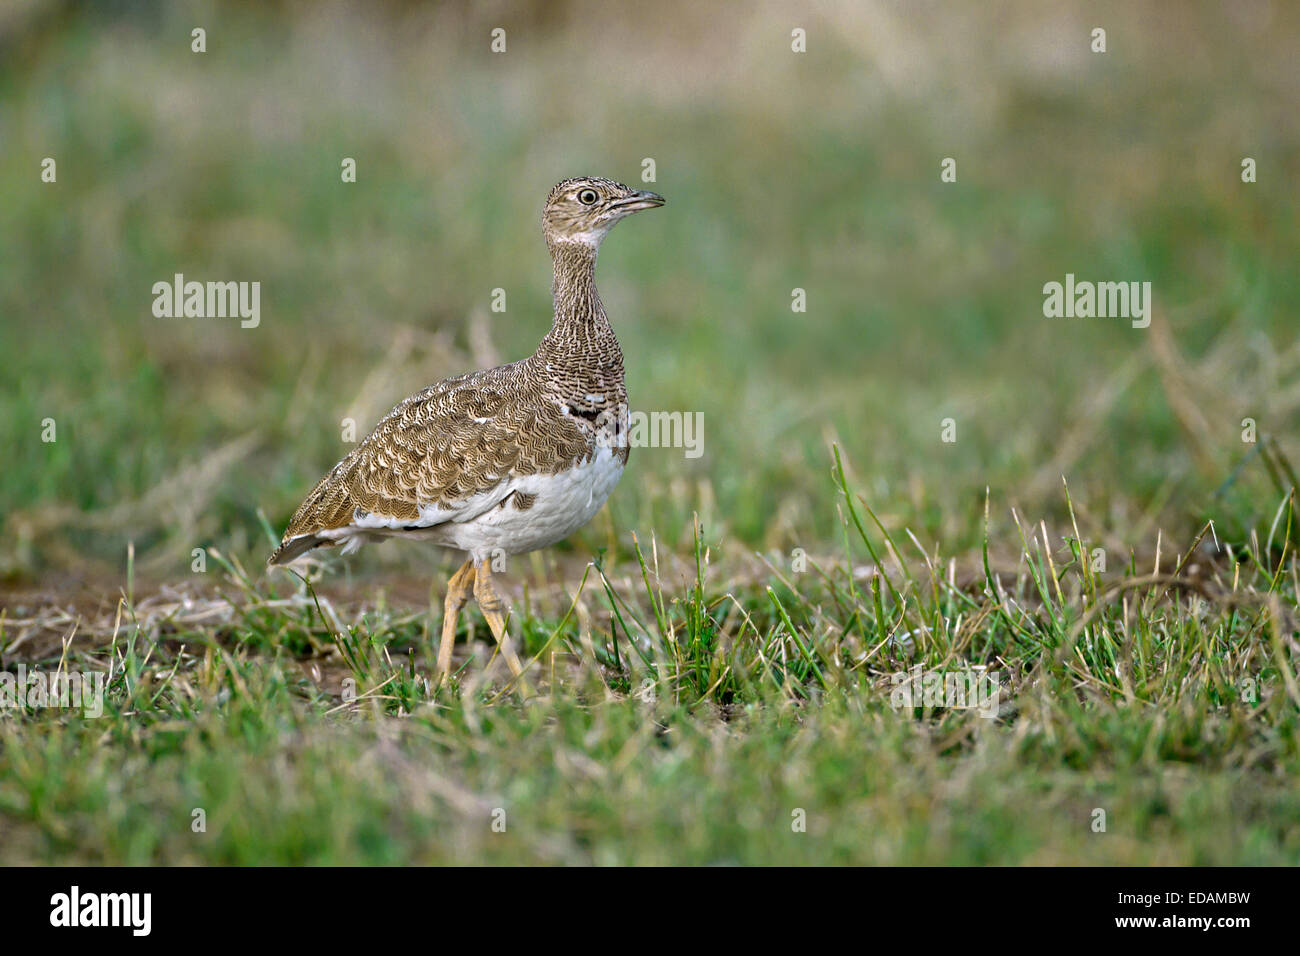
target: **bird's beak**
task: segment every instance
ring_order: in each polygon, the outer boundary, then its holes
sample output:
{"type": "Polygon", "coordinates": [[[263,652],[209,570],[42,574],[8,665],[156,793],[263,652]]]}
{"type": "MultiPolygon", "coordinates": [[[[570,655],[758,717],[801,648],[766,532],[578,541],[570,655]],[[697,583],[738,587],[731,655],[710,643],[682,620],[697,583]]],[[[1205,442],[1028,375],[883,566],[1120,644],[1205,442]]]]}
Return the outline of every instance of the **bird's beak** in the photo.
{"type": "Polygon", "coordinates": [[[658,207],[665,204],[664,197],[649,191],[636,191],[614,205],[621,212],[631,212],[658,207]]]}

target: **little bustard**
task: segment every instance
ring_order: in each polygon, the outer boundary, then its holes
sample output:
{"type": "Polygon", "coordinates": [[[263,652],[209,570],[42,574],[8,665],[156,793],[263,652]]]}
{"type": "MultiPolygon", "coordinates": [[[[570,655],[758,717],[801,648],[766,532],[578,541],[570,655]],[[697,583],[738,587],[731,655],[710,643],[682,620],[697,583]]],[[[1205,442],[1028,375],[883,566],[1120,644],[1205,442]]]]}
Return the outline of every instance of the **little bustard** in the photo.
{"type": "Polygon", "coordinates": [[[438,674],[448,674],[458,615],[473,594],[517,682],[523,687],[523,668],[506,631],[506,605],[492,584],[492,559],[553,545],[587,523],[608,499],[628,460],[628,414],[622,351],[596,291],[594,269],[600,244],[614,224],[633,212],[663,205],[663,198],[604,178],[567,179],[552,188],[543,213],[543,231],[553,263],[554,324],[531,356],[517,362],[448,379],[423,389],[395,406],[354,450],[324,476],[295,512],[269,565],[283,565],[320,546],[342,546],[345,555],[371,540],[397,536],[425,540],[468,553],[468,559],[449,579],[437,663],[438,674]]]}

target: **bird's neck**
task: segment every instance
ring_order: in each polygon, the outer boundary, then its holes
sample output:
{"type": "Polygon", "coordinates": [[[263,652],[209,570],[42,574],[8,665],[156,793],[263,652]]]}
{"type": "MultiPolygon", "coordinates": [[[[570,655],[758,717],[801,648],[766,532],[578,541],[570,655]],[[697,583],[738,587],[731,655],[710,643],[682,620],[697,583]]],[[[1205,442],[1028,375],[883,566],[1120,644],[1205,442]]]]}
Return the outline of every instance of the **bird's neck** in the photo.
{"type": "Polygon", "coordinates": [[[596,248],[583,243],[548,241],[554,266],[553,291],[554,319],[552,328],[539,346],[538,355],[550,361],[563,359],[584,362],[593,372],[603,370],[622,381],[622,356],[612,327],[606,315],[595,285],[596,248]]]}

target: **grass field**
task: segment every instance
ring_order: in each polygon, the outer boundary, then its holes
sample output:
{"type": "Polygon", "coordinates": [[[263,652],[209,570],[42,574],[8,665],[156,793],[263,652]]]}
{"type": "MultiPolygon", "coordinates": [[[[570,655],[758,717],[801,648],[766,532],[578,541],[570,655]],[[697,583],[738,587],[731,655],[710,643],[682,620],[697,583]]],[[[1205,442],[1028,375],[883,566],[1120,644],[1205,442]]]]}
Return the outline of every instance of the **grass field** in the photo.
{"type": "Polygon", "coordinates": [[[614,3],[463,8],[409,4],[67,4],[32,1],[0,17],[0,338],[6,361],[0,479],[0,670],[104,675],[103,714],[32,705],[0,708],[0,863],[452,863],[1293,864],[1300,861],[1299,508],[1300,312],[1296,11],[1282,5],[1150,4],[823,4],[812,13],[668,3],[652,17],[614,3]],[[554,181],[585,172],[638,184],[648,157],[668,206],[616,229],[602,252],[597,281],[625,353],[633,408],[702,414],[703,455],[641,447],[609,506],[567,544],[509,562],[512,627],[536,662],[537,699],[518,701],[477,611],[468,612],[452,683],[430,682],[443,588],[457,556],[399,542],[328,560],[305,580],[263,566],[290,513],[318,477],[397,400],[440,377],[527,355],[550,324],[549,267],[537,222],[554,181]],[[261,320],[154,318],[151,288],[174,277],[261,282],[261,320]],[[1152,283],[1152,323],[1043,316],[1044,283],[1080,279],[1152,283]],[[899,679],[995,671],[999,693],[988,712],[901,698],[899,679]],[[1107,52],[1089,51],[1092,27],[1107,29],[1107,52]],[[807,53],[791,52],[791,28],[807,29],[807,53]],[[489,52],[493,28],[507,30],[507,52],[489,52]],[[206,53],[191,52],[193,27],[206,27],[206,53]],[[357,160],[357,182],[341,182],[342,158],[357,160]]]}

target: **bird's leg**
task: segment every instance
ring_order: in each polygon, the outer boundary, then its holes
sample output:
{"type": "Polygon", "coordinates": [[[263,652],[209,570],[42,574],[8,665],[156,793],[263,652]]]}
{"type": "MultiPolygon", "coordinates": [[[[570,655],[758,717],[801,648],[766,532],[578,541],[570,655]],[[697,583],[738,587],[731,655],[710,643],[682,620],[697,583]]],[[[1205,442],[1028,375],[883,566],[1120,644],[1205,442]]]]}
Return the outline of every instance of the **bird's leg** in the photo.
{"type": "Polygon", "coordinates": [[[490,564],[486,561],[476,569],[474,581],[474,596],[495,638],[500,646],[501,652],[516,679],[516,685],[522,695],[527,697],[531,692],[529,686],[523,676],[524,670],[506,630],[506,605],[492,585],[490,564]]]}
{"type": "Polygon", "coordinates": [[[449,580],[445,601],[442,634],[437,657],[437,672],[440,677],[449,673],[454,639],[459,613],[470,598],[474,585],[476,574],[473,562],[467,561],[449,580]]]}

